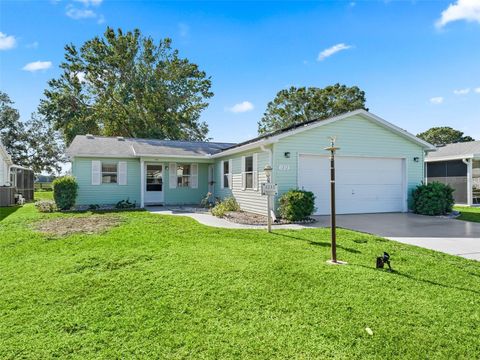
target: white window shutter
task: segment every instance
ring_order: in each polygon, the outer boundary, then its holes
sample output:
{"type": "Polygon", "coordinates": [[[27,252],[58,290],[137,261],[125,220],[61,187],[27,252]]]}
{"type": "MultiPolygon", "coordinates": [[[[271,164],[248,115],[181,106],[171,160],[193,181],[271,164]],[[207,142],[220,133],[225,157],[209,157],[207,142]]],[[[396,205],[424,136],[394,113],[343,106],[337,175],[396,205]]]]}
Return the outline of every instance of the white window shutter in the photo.
{"type": "Polygon", "coordinates": [[[229,166],[229,178],[228,182],[229,184],[229,188],[232,189],[233,187],[233,175],[232,177],[233,171],[233,163],[232,159],[230,159],[228,160],[229,166]]]}
{"type": "Polygon", "coordinates": [[[92,185],[100,185],[101,183],[101,161],[96,160],[92,160],[91,165],[91,181],[92,185]]]}
{"type": "Polygon", "coordinates": [[[245,165],[245,156],[242,156],[241,159],[241,170],[242,186],[242,190],[245,190],[246,188],[246,182],[245,165]]]}
{"type": "Polygon", "coordinates": [[[221,161],[220,163],[221,181],[221,187],[222,189],[225,188],[224,179],[224,174],[225,176],[224,169],[224,162],[226,161],[221,161]]]}
{"type": "Polygon", "coordinates": [[[175,163],[169,163],[169,188],[172,189],[176,188],[177,186],[177,164],[175,163]]]}
{"type": "Polygon", "coordinates": [[[258,189],[258,155],[259,154],[255,153],[253,155],[253,190],[257,191],[258,189]]]}
{"type": "Polygon", "coordinates": [[[196,189],[198,188],[198,164],[191,164],[191,179],[190,184],[191,188],[196,189]]]}
{"type": "Polygon", "coordinates": [[[127,185],[127,162],[123,161],[120,161],[118,164],[118,184],[121,185],[127,185]]]}

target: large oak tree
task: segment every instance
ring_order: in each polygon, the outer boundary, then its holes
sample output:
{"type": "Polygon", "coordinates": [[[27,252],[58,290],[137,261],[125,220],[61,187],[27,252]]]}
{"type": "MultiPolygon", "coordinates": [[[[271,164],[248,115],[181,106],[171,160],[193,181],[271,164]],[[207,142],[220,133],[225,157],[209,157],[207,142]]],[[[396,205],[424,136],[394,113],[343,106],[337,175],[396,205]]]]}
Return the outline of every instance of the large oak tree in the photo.
{"type": "Polygon", "coordinates": [[[308,87],[292,87],[279,91],[274,100],[268,103],[267,108],[262,119],[258,123],[258,130],[259,134],[265,134],[289,126],[311,120],[324,119],[358,109],[366,109],[365,104],[366,102],[365,93],[356,86],[348,87],[339,83],[324,88],[308,87]]]}
{"type": "Polygon", "coordinates": [[[447,144],[463,142],[474,141],[472,137],[463,135],[465,134],[462,131],[454,129],[450,127],[433,127],[423,132],[416,136],[434,145],[443,145],[447,144]]]}
{"type": "Polygon", "coordinates": [[[65,47],[65,60],[60,66],[63,72],[59,77],[50,81],[40,105],[39,110],[63,135],[67,144],[78,134],[90,133],[99,135],[191,140],[205,140],[208,132],[207,124],[199,120],[202,110],[208,106],[206,100],[212,96],[210,78],[193,63],[186,59],[180,57],[178,51],[172,48],[170,39],[166,38],[157,43],[150,37],[144,37],[138,29],[124,33],[121,29],[115,30],[108,27],[103,36],[86,41],[79,49],[71,43],[65,47]]]}

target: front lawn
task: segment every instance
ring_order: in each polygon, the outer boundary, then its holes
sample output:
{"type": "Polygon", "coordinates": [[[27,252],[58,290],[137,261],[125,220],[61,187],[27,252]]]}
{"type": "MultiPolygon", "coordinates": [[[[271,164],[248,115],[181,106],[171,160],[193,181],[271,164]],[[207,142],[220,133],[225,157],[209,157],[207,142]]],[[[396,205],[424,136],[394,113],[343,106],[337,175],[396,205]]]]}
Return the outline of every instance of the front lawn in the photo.
{"type": "Polygon", "coordinates": [[[138,358],[246,359],[396,358],[401,359],[476,359],[480,353],[480,263],[345,230],[339,230],[339,258],[349,262],[345,267],[325,264],[329,254],[329,231],[325,229],[283,230],[271,234],[255,230],[230,230],[205,227],[188,218],[156,215],[145,212],[106,214],[118,218],[117,226],[98,234],[75,234],[64,237],[45,235],[38,232],[45,220],[78,217],[93,216],[89,214],[38,214],[31,203],[6,217],[0,224],[0,359],[27,358],[127,359],[138,358]],[[390,252],[395,273],[375,270],[375,257],[385,251],[390,252]],[[367,327],[373,331],[373,336],[366,332],[367,327]]]}
{"type": "Polygon", "coordinates": [[[480,207],[455,207],[454,209],[462,214],[456,219],[467,221],[476,222],[480,222],[480,207]]]}
{"type": "Polygon", "coordinates": [[[37,201],[38,200],[53,200],[53,191],[35,191],[34,195],[34,199],[37,201]]]}

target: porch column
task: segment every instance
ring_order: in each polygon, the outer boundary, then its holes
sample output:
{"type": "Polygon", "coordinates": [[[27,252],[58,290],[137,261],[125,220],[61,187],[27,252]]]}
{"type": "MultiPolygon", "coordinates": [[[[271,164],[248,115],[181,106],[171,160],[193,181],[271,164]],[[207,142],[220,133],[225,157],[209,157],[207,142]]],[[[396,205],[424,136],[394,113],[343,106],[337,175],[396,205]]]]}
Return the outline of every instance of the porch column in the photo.
{"type": "Polygon", "coordinates": [[[144,196],[145,178],[145,163],[143,159],[141,157],[140,162],[140,172],[141,172],[140,176],[141,182],[140,186],[141,194],[141,203],[140,205],[142,209],[144,206],[144,196]]]}
{"type": "Polygon", "coordinates": [[[473,204],[473,159],[468,159],[467,162],[467,202],[468,206],[472,206],[473,204]]]}

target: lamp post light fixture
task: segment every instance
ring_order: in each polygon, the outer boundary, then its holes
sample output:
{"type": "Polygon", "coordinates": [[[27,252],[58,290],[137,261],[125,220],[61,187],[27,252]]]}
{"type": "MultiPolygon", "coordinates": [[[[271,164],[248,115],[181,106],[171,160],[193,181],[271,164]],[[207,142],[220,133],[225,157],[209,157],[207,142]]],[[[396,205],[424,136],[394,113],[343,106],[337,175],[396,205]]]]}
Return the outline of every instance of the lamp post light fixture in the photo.
{"type": "Polygon", "coordinates": [[[341,148],[335,146],[336,137],[330,137],[331,142],[330,146],[324,149],[330,152],[330,180],[331,202],[331,260],[329,260],[329,263],[334,264],[347,264],[337,260],[336,247],[336,214],[335,181],[335,152],[341,148]]]}
{"type": "MultiPolygon", "coordinates": [[[[267,229],[270,234],[271,231],[272,218],[271,215],[271,196],[267,194],[267,229]]],[[[271,182],[272,167],[268,164],[264,167],[264,171],[267,179],[267,184],[270,184],[271,182]]]]}

